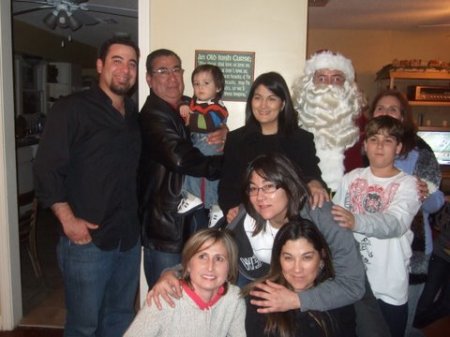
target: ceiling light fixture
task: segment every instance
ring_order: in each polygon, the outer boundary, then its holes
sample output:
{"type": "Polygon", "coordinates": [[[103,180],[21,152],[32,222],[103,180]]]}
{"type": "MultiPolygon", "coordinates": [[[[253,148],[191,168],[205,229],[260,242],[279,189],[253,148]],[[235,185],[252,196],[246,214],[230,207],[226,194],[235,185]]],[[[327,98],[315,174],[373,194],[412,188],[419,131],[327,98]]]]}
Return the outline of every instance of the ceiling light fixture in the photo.
{"type": "Polygon", "coordinates": [[[44,23],[51,29],[53,30],[57,27],[62,29],[69,28],[73,31],[79,29],[82,25],[72,14],[72,12],[66,8],[62,7],[58,7],[58,8],[49,13],[44,19],[44,23]]]}
{"type": "Polygon", "coordinates": [[[58,11],[55,10],[51,12],[44,18],[44,23],[51,29],[55,29],[58,21],[58,11]]]}

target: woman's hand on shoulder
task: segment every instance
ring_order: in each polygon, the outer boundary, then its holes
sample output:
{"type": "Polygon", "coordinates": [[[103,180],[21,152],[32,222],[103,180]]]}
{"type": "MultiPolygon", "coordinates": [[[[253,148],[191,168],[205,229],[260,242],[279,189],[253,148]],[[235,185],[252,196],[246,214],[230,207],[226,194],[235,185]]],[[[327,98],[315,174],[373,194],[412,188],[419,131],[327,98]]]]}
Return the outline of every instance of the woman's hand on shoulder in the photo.
{"type": "Polygon", "coordinates": [[[228,210],[226,217],[227,223],[231,223],[237,215],[239,211],[239,205],[228,210]]]}
{"type": "Polygon", "coordinates": [[[297,293],[279,284],[267,280],[265,282],[256,284],[250,294],[251,297],[255,297],[250,300],[250,303],[259,307],[256,311],[259,313],[284,312],[290,310],[299,309],[301,305],[299,297],[297,293]]]}
{"type": "Polygon", "coordinates": [[[417,181],[417,190],[419,198],[420,201],[422,202],[428,197],[430,193],[429,188],[427,182],[423,180],[418,177],[416,177],[417,181]]]}
{"type": "Polygon", "coordinates": [[[159,310],[163,309],[162,308],[160,300],[160,295],[171,307],[175,307],[175,304],[172,298],[179,299],[182,295],[182,289],[179,280],[176,275],[176,272],[172,270],[167,271],[162,273],[160,277],[157,282],[149,292],[148,292],[146,300],[149,307],[153,301],[159,310]]]}
{"type": "Polygon", "coordinates": [[[326,189],[323,186],[318,180],[312,180],[307,184],[310,192],[310,197],[309,201],[312,209],[314,209],[317,207],[321,208],[326,201],[330,201],[330,196],[326,189]]]}

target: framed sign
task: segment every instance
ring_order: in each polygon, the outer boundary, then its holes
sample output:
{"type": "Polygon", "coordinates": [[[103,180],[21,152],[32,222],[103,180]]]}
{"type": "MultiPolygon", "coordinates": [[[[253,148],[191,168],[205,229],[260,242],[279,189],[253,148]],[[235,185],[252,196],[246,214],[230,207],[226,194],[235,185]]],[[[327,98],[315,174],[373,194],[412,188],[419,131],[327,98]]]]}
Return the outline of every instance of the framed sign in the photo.
{"type": "Polygon", "coordinates": [[[223,72],[225,79],[225,85],[223,97],[223,100],[236,101],[246,101],[250,88],[253,82],[254,78],[255,52],[224,51],[204,50],[195,50],[195,66],[206,64],[210,64],[218,66],[223,72]]]}

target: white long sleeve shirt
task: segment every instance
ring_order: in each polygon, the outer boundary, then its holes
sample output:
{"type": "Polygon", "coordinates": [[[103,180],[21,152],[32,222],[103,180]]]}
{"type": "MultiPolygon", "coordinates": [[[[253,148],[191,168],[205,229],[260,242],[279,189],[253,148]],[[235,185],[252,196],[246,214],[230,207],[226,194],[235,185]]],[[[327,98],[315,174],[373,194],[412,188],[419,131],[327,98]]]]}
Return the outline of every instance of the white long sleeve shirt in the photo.
{"type": "Polygon", "coordinates": [[[344,176],[341,183],[333,199],[335,203],[344,207],[353,213],[355,217],[354,237],[358,242],[361,255],[366,268],[367,275],[375,297],[389,304],[396,305],[401,305],[407,302],[408,279],[410,258],[412,254],[411,247],[413,234],[410,229],[411,223],[421,205],[418,197],[415,178],[402,172],[392,177],[384,178],[377,177],[372,174],[370,167],[353,170],[344,176]]]}

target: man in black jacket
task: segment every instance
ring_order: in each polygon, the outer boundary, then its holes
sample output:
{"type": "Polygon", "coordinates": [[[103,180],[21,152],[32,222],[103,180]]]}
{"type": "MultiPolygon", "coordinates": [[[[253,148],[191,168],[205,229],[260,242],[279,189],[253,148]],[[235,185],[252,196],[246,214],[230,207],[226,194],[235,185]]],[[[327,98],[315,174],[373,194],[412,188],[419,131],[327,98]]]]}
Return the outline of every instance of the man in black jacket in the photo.
{"type": "MultiPolygon", "coordinates": [[[[163,269],[173,266],[180,262],[180,254],[185,241],[192,231],[187,221],[188,217],[177,213],[177,207],[181,199],[181,190],[184,175],[216,179],[220,176],[222,156],[205,156],[192,144],[189,131],[180,116],[178,108],[183,98],[184,85],[182,64],[179,56],[172,51],[164,49],[159,49],[149,54],[146,63],[147,72],[146,79],[150,89],[150,93],[141,111],[141,118],[140,122],[143,140],[142,156],[139,174],[139,183],[140,187],[139,200],[140,214],[143,227],[144,265],[145,273],[149,287],[152,287],[163,269]]],[[[210,142],[223,142],[227,131],[223,128],[210,136],[210,142]]]]}

